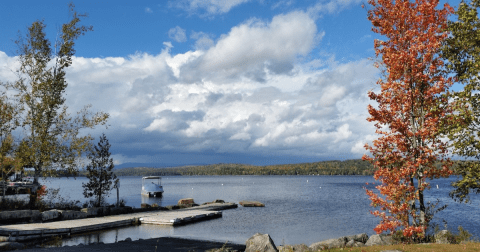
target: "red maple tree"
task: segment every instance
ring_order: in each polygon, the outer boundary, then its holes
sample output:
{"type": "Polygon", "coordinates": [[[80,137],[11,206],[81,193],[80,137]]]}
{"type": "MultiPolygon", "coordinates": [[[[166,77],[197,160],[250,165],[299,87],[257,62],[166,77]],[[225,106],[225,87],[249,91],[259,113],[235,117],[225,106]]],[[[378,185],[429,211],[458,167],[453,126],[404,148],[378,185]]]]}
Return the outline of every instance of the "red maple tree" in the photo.
{"type": "Polygon", "coordinates": [[[376,122],[376,133],[383,135],[373,142],[373,147],[366,144],[365,147],[374,157],[364,155],[361,159],[370,161],[376,169],[373,177],[381,182],[377,187],[379,194],[367,189],[367,194],[372,202],[372,206],[381,208],[370,213],[382,218],[374,230],[378,233],[386,231],[394,232],[400,229],[405,237],[412,239],[420,239],[424,237],[431,216],[424,200],[424,190],[430,187],[427,179],[446,177],[452,174],[450,158],[446,158],[447,150],[447,143],[441,140],[439,125],[451,123],[448,119],[453,112],[453,104],[440,94],[447,92],[454,80],[447,78],[443,70],[444,63],[438,55],[442,42],[448,35],[445,31],[447,23],[447,15],[453,13],[453,8],[446,4],[443,9],[436,9],[440,0],[368,0],[373,9],[368,11],[368,18],[373,24],[373,31],[386,37],[385,41],[375,40],[374,46],[377,57],[381,56],[381,63],[375,66],[384,68],[384,77],[377,82],[381,87],[381,91],[378,95],[371,91],[367,95],[378,103],[378,109],[368,105],[368,111],[371,116],[367,120],[376,122]],[[435,167],[435,162],[440,162],[440,168],[435,167]]]}

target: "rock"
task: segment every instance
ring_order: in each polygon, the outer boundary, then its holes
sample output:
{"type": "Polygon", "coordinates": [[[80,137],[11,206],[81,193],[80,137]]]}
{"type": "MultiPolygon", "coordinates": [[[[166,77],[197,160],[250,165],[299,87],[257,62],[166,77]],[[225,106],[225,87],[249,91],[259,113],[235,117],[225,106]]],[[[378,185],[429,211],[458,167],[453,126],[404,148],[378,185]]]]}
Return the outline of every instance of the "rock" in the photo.
{"type": "Polygon", "coordinates": [[[434,235],[436,245],[437,244],[450,244],[449,240],[448,242],[448,237],[450,233],[449,232],[448,230],[441,230],[434,235]]]}
{"type": "Polygon", "coordinates": [[[257,201],[241,201],[238,203],[244,207],[264,207],[266,206],[262,203],[257,201]]]}
{"type": "Polygon", "coordinates": [[[310,251],[309,247],[305,244],[296,244],[298,245],[293,245],[292,247],[293,251],[304,252],[308,252],[310,251]]]}
{"type": "Polygon", "coordinates": [[[0,212],[0,219],[1,221],[22,220],[41,219],[39,210],[17,210],[15,211],[4,211],[0,212]]]}
{"type": "Polygon", "coordinates": [[[69,210],[58,210],[58,211],[60,215],[60,220],[70,220],[87,218],[87,213],[79,211],[69,210]]]}
{"type": "Polygon", "coordinates": [[[195,203],[193,199],[194,198],[186,198],[184,199],[180,199],[177,204],[180,207],[192,207],[195,203]]]}
{"type": "Polygon", "coordinates": [[[352,239],[353,240],[350,240],[345,244],[346,245],[344,246],[349,248],[354,246],[355,245],[355,241],[352,239]]]}
{"type": "Polygon", "coordinates": [[[366,246],[381,245],[392,245],[393,243],[393,238],[389,235],[379,234],[381,235],[377,234],[376,235],[372,235],[365,244],[366,246]]]}
{"type": "Polygon", "coordinates": [[[99,216],[106,216],[110,214],[110,208],[108,207],[94,207],[90,208],[85,208],[81,209],[81,211],[87,213],[88,218],[89,217],[94,216],[92,217],[99,216]]]}
{"type": "Polygon", "coordinates": [[[353,246],[354,247],[365,247],[366,245],[364,243],[360,242],[355,242],[353,246]]]}
{"type": "Polygon", "coordinates": [[[141,203],[141,208],[149,208],[152,206],[146,203],[141,203]]]}
{"type": "Polygon", "coordinates": [[[60,217],[60,213],[55,209],[50,210],[46,211],[45,211],[41,213],[42,222],[43,221],[47,221],[56,219],[60,217]]]}
{"type": "Polygon", "coordinates": [[[269,235],[267,234],[256,233],[255,235],[249,238],[246,242],[246,248],[245,252],[274,252],[278,251],[273,241],[269,235]]]}
{"type": "Polygon", "coordinates": [[[123,241],[130,242],[133,240],[129,237],[128,237],[123,241]]]}
{"type": "Polygon", "coordinates": [[[361,233],[363,234],[359,234],[345,237],[347,238],[347,241],[351,241],[352,240],[356,242],[360,242],[365,244],[368,240],[368,235],[365,233],[361,233]]]}
{"type": "Polygon", "coordinates": [[[0,242],[0,250],[20,250],[25,248],[25,247],[22,243],[14,242],[0,242]]]}
{"type": "Polygon", "coordinates": [[[169,210],[175,210],[181,208],[177,205],[169,205],[171,206],[167,206],[165,207],[169,210]]]}
{"type": "Polygon", "coordinates": [[[155,203],[151,205],[151,207],[156,208],[160,207],[159,206],[158,203],[155,203]]]}
{"type": "Polygon", "coordinates": [[[340,237],[342,238],[330,239],[312,244],[308,247],[314,251],[326,249],[337,248],[341,248],[345,247],[347,242],[347,238],[345,237],[340,237]]]}
{"type": "Polygon", "coordinates": [[[216,199],[216,200],[212,202],[214,203],[225,203],[225,201],[220,199],[216,199]]]}
{"type": "Polygon", "coordinates": [[[291,251],[300,252],[309,252],[311,251],[307,245],[303,244],[299,244],[295,245],[291,245],[279,246],[277,248],[279,252],[293,252],[291,251]]]}

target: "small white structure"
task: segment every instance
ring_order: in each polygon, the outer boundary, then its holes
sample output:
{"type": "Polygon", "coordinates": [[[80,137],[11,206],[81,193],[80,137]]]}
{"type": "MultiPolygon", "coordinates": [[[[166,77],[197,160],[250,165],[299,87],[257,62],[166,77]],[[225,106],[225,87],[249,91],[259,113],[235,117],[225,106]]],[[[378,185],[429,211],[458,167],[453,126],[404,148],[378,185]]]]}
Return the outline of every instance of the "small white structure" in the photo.
{"type": "Polygon", "coordinates": [[[148,176],[142,178],[142,189],[141,194],[150,197],[161,197],[164,191],[162,186],[161,183],[161,177],[157,176],[148,176]]]}

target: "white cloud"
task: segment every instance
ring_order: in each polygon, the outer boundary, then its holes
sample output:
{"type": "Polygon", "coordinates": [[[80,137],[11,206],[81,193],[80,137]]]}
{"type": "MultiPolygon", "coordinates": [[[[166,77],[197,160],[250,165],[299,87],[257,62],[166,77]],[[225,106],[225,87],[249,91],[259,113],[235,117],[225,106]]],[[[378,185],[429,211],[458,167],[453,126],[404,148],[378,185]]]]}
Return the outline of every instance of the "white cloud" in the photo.
{"type": "Polygon", "coordinates": [[[354,5],[358,5],[362,3],[362,0],[330,0],[328,1],[318,1],[314,6],[310,7],[309,7],[307,12],[313,17],[318,17],[319,15],[327,13],[328,14],[337,13],[349,7],[354,5]]]}
{"type": "Polygon", "coordinates": [[[200,12],[202,16],[208,16],[217,14],[221,14],[229,12],[232,8],[236,6],[251,1],[249,0],[177,0],[175,1],[170,1],[170,6],[172,6],[183,9],[190,13],[198,13],[200,12]]]}
{"type": "Polygon", "coordinates": [[[271,8],[274,9],[281,7],[286,7],[290,6],[295,2],[292,0],[280,0],[273,4],[271,8]]]}
{"type": "Polygon", "coordinates": [[[148,7],[146,7],[145,10],[146,13],[153,13],[152,9],[148,7]]]}
{"type": "Polygon", "coordinates": [[[187,40],[187,36],[186,35],[185,30],[178,26],[175,26],[177,27],[171,28],[168,32],[168,37],[178,42],[184,42],[187,40]]]}
{"type": "MultiPolygon", "coordinates": [[[[315,43],[317,31],[314,21],[304,12],[294,12],[274,17],[270,22],[252,20],[234,27],[207,50],[196,50],[174,55],[170,51],[171,43],[164,43],[165,48],[159,55],[137,54],[126,57],[91,58],[75,57],[67,73],[67,104],[73,113],[86,104],[93,104],[94,111],[101,110],[110,114],[108,135],[115,152],[117,164],[151,162],[158,153],[167,156],[171,153],[224,153],[237,155],[269,155],[330,157],[340,153],[349,153],[354,158],[359,158],[363,144],[375,130],[372,123],[367,122],[367,105],[371,102],[366,95],[378,77],[378,70],[367,60],[332,65],[328,68],[320,69],[309,67],[313,64],[300,58],[309,53],[315,43]],[[263,78],[260,82],[255,76],[263,78]]],[[[0,52],[0,66],[13,69],[14,59],[0,52]]],[[[0,81],[15,78],[1,72],[0,81]]],[[[91,132],[95,137],[105,130],[99,129],[91,132]]]]}
{"type": "Polygon", "coordinates": [[[181,79],[186,82],[194,82],[204,78],[236,78],[243,77],[260,82],[264,81],[268,73],[277,74],[289,74],[293,69],[293,65],[297,57],[307,55],[316,43],[317,29],[314,20],[309,17],[306,13],[300,12],[292,12],[287,14],[275,16],[271,22],[267,23],[256,19],[252,19],[243,24],[232,28],[228,34],[221,37],[217,43],[197,59],[192,61],[188,64],[182,66],[181,70],[182,74],[181,79]]]}
{"type": "Polygon", "coordinates": [[[206,50],[213,46],[214,46],[214,42],[210,35],[203,32],[195,32],[193,31],[190,37],[191,38],[196,40],[195,44],[194,46],[195,50],[206,50]]]}

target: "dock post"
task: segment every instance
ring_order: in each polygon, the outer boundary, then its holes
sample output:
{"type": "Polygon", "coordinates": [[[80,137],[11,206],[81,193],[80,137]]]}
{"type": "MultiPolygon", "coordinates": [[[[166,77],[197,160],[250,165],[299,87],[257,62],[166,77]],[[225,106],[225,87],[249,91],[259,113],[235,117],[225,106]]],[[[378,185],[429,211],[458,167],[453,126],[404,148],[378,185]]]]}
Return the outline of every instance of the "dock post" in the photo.
{"type": "Polygon", "coordinates": [[[119,191],[120,183],[119,178],[116,182],[116,185],[115,185],[117,193],[117,202],[116,206],[118,209],[119,205],[119,191]]]}

